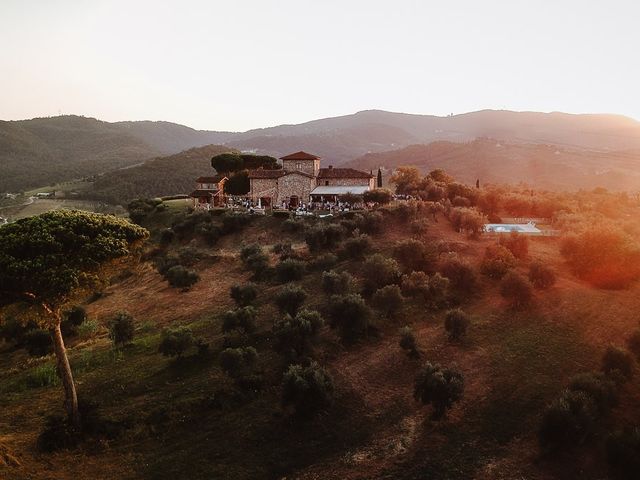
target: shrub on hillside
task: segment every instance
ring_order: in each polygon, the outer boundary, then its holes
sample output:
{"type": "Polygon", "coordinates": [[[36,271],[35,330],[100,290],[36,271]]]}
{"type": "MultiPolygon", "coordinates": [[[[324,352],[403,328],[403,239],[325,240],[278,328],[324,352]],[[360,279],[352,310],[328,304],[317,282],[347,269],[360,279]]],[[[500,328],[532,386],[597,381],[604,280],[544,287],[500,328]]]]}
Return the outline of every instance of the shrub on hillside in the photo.
{"type": "Polygon", "coordinates": [[[398,283],[401,277],[401,273],[398,264],[394,259],[386,257],[381,254],[374,254],[364,262],[362,271],[364,280],[364,289],[366,294],[372,294],[374,291],[387,285],[398,283]]]}
{"type": "Polygon", "coordinates": [[[456,207],[469,207],[471,206],[471,202],[468,198],[459,196],[455,196],[451,201],[453,206],[456,207]]]}
{"type": "Polygon", "coordinates": [[[393,317],[401,308],[404,300],[399,285],[388,285],[377,290],[373,295],[371,301],[374,307],[384,315],[389,318],[393,317]]]}
{"type": "Polygon", "coordinates": [[[607,460],[614,478],[622,480],[633,480],[637,479],[640,468],[640,427],[628,427],[607,437],[606,448],[607,460]]]}
{"type": "Polygon", "coordinates": [[[282,223],[282,230],[286,232],[294,234],[303,232],[305,229],[305,225],[302,220],[298,220],[294,218],[289,218],[282,223]]]}
{"type": "Polygon", "coordinates": [[[421,296],[428,305],[437,305],[445,299],[449,285],[449,280],[438,273],[429,276],[425,273],[420,271],[414,272],[402,276],[401,284],[403,294],[412,297],[421,296]]]}
{"type": "Polygon", "coordinates": [[[53,347],[51,335],[46,330],[38,328],[34,328],[25,333],[23,340],[23,344],[25,348],[30,356],[39,357],[47,355],[52,352],[53,347]]]}
{"type": "Polygon", "coordinates": [[[332,253],[325,253],[314,258],[309,264],[309,268],[313,270],[319,271],[323,271],[328,270],[335,266],[338,262],[338,256],[332,253]]]}
{"type": "Polygon", "coordinates": [[[170,228],[166,228],[161,231],[160,236],[160,243],[161,245],[166,246],[172,243],[175,238],[176,235],[173,229],[170,228]]]}
{"type": "Polygon", "coordinates": [[[529,242],[528,237],[521,235],[514,231],[509,234],[508,236],[502,235],[499,240],[499,244],[508,249],[512,253],[514,257],[521,260],[526,258],[528,254],[529,242]]]}
{"type": "Polygon", "coordinates": [[[333,381],[329,373],[316,362],[311,362],[308,366],[298,365],[290,365],[283,377],[282,396],[282,402],[284,406],[293,406],[297,415],[305,417],[311,416],[332,404],[334,392],[333,381]]]}
{"type": "Polygon", "coordinates": [[[319,223],[306,231],[305,236],[305,240],[310,252],[316,252],[322,250],[331,250],[336,248],[344,236],[344,229],[339,225],[332,223],[327,224],[319,223]]]}
{"type": "Polygon", "coordinates": [[[419,207],[418,206],[418,202],[414,201],[409,201],[407,202],[399,203],[394,211],[396,217],[403,223],[407,223],[415,219],[418,214],[419,207]]]}
{"type": "Polygon", "coordinates": [[[414,333],[409,326],[404,326],[400,331],[400,335],[399,346],[407,353],[410,358],[419,358],[420,355],[414,333]]]}
{"type": "Polygon", "coordinates": [[[24,338],[27,332],[37,327],[36,323],[32,321],[25,323],[13,317],[9,316],[1,319],[3,320],[0,324],[0,339],[3,339],[8,342],[12,342],[19,347],[23,346],[24,342],[24,338]]]}
{"type": "Polygon", "coordinates": [[[296,256],[294,251],[290,242],[279,242],[281,243],[274,244],[272,248],[272,252],[280,257],[280,260],[284,260],[289,258],[293,258],[296,256]]]}
{"type": "Polygon", "coordinates": [[[640,361],[640,329],[635,329],[630,336],[627,341],[627,345],[630,352],[635,356],[636,360],[640,361]]]}
{"type": "Polygon", "coordinates": [[[592,398],[586,393],[582,391],[574,391],[566,390],[561,396],[548,407],[544,413],[538,435],[540,444],[545,450],[560,449],[565,449],[584,442],[593,432],[596,421],[599,416],[597,406],[592,398]]]}
{"type": "Polygon", "coordinates": [[[322,288],[326,295],[344,295],[352,292],[355,284],[355,280],[352,275],[345,271],[339,272],[332,270],[323,272],[322,277],[322,288]]]}
{"type": "Polygon", "coordinates": [[[412,239],[408,239],[397,242],[394,248],[394,257],[404,269],[406,271],[426,271],[432,269],[437,257],[437,253],[433,246],[428,246],[424,243],[418,240],[412,239]]]}
{"type": "Polygon", "coordinates": [[[292,357],[297,357],[308,354],[314,341],[317,337],[325,321],[317,311],[309,310],[301,310],[293,317],[287,315],[281,320],[276,321],[273,327],[273,331],[275,338],[275,350],[292,357]]]}
{"type": "Polygon", "coordinates": [[[488,245],[485,251],[483,259],[480,266],[481,273],[491,278],[500,279],[509,271],[515,267],[517,262],[516,257],[511,252],[511,251],[499,244],[488,245]]]}
{"type": "Polygon", "coordinates": [[[224,333],[223,340],[223,348],[235,348],[249,345],[250,337],[242,330],[232,330],[224,333]]]}
{"type": "Polygon", "coordinates": [[[235,302],[238,307],[243,307],[252,305],[255,303],[258,293],[258,289],[256,285],[252,283],[248,283],[240,285],[237,284],[232,286],[230,290],[230,296],[235,302]]]}
{"type": "Polygon", "coordinates": [[[143,198],[131,201],[127,206],[130,219],[135,223],[139,224],[145,220],[152,214],[157,211],[162,204],[162,200],[158,199],[143,198]]]}
{"type": "Polygon", "coordinates": [[[354,223],[355,227],[361,232],[368,234],[373,234],[380,233],[383,227],[384,221],[382,214],[378,212],[365,211],[365,212],[357,214],[354,218],[354,223]]]}
{"type": "Polygon", "coordinates": [[[133,317],[128,313],[123,311],[116,314],[109,323],[109,336],[115,346],[120,347],[132,342],[134,335],[135,326],[133,317]]]}
{"type": "Polygon", "coordinates": [[[556,275],[553,269],[541,261],[535,261],[531,263],[528,276],[531,283],[538,289],[547,289],[554,285],[556,281],[556,275]]]}
{"type": "Polygon", "coordinates": [[[207,244],[211,246],[215,245],[220,238],[224,235],[223,229],[219,226],[215,224],[208,222],[210,223],[203,223],[199,224],[195,227],[194,232],[201,237],[207,244]]]}
{"type": "Polygon", "coordinates": [[[254,307],[250,306],[245,306],[234,310],[230,310],[224,313],[222,317],[222,331],[226,333],[235,330],[240,330],[248,334],[253,333],[256,328],[256,319],[257,313],[254,307]]]}
{"type": "Polygon", "coordinates": [[[65,312],[63,318],[61,322],[61,330],[64,337],[68,337],[77,336],[79,327],[83,324],[87,317],[86,310],[81,306],[74,306],[69,310],[65,312]]]}
{"type": "Polygon", "coordinates": [[[530,304],[533,298],[533,290],[529,281],[521,275],[513,271],[506,274],[503,278],[500,285],[500,293],[511,305],[514,309],[520,309],[525,307],[530,304]]]}
{"type": "Polygon", "coordinates": [[[444,325],[450,340],[461,340],[466,334],[471,321],[469,315],[460,309],[453,309],[446,313],[444,325]]]}
{"type": "Polygon", "coordinates": [[[301,280],[304,276],[306,265],[303,261],[292,259],[287,259],[278,263],[275,268],[276,276],[279,282],[283,283],[301,280]]]}
{"type": "Polygon", "coordinates": [[[257,280],[265,279],[270,273],[269,258],[264,252],[261,246],[256,244],[245,245],[241,250],[240,257],[243,263],[253,274],[253,278],[257,280]]]}
{"type": "Polygon", "coordinates": [[[602,371],[608,375],[618,372],[624,379],[629,380],[633,377],[633,369],[634,363],[632,355],[625,350],[610,345],[605,352],[602,359],[602,371]]]}
{"type": "Polygon", "coordinates": [[[438,305],[445,301],[449,288],[450,283],[449,279],[437,272],[429,277],[429,288],[428,292],[429,296],[428,302],[429,302],[433,305],[438,305]]]}
{"type": "Polygon", "coordinates": [[[449,281],[452,288],[460,292],[468,293],[473,293],[477,283],[476,274],[470,265],[466,262],[454,255],[450,255],[440,264],[440,271],[449,281]]]}
{"type": "Polygon", "coordinates": [[[475,238],[479,236],[483,231],[484,226],[487,222],[486,216],[474,208],[454,207],[449,211],[449,218],[455,230],[461,232],[466,232],[470,237],[475,238]]]}
{"type": "Polygon", "coordinates": [[[409,274],[402,275],[401,281],[402,293],[407,296],[411,297],[422,296],[428,296],[429,292],[429,277],[425,272],[419,271],[414,271],[409,274]]]}
{"type": "Polygon", "coordinates": [[[604,415],[617,405],[618,401],[618,387],[612,379],[600,372],[586,372],[574,376],[570,381],[568,389],[571,391],[579,391],[588,395],[594,402],[600,414],[604,415]]]}
{"type": "Polygon", "coordinates": [[[240,251],[240,257],[241,261],[245,262],[251,257],[257,254],[263,253],[262,246],[256,243],[251,244],[243,245],[240,251]]]}
{"type": "Polygon", "coordinates": [[[373,203],[383,205],[390,203],[393,198],[393,194],[390,190],[383,188],[376,188],[376,189],[365,191],[363,195],[363,201],[366,203],[373,203]]]}
{"type": "Polygon", "coordinates": [[[275,296],[275,303],[281,313],[286,313],[292,316],[295,316],[307,297],[306,291],[297,285],[287,285],[280,290],[275,296]]]}
{"type": "Polygon", "coordinates": [[[228,348],[224,349],[219,355],[219,361],[222,369],[229,375],[235,378],[248,373],[252,370],[256,363],[258,358],[258,353],[254,347],[248,346],[250,347],[228,348]]]}
{"type": "Polygon", "coordinates": [[[440,365],[427,362],[416,378],[414,388],[414,398],[426,405],[430,404],[433,408],[432,418],[437,419],[442,418],[451,407],[461,399],[464,389],[464,382],[462,374],[455,369],[443,368],[440,365]]]}
{"type": "Polygon", "coordinates": [[[158,272],[166,278],[167,273],[170,268],[180,265],[188,267],[192,266],[202,259],[202,254],[198,249],[191,247],[183,247],[175,253],[169,253],[165,255],[157,257],[155,260],[155,265],[158,272]]]}
{"type": "Polygon", "coordinates": [[[166,356],[174,356],[181,357],[182,355],[196,344],[196,340],[191,329],[185,325],[172,328],[166,328],[162,331],[161,340],[159,347],[159,352],[166,356]]]}
{"type": "Polygon", "coordinates": [[[344,258],[353,259],[362,259],[373,249],[373,245],[368,235],[362,234],[347,239],[343,242],[341,254],[344,258]]]}
{"type": "Polygon", "coordinates": [[[410,223],[409,228],[411,232],[412,233],[416,235],[423,235],[427,231],[429,226],[429,222],[425,219],[417,219],[419,220],[415,220],[410,223]]]}
{"type": "Polygon", "coordinates": [[[175,233],[178,238],[183,239],[187,238],[195,233],[196,228],[202,225],[211,223],[212,219],[208,213],[204,211],[198,210],[178,217],[172,224],[171,228],[175,233]]]}
{"type": "Polygon", "coordinates": [[[242,229],[252,221],[254,217],[250,215],[246,214],[224,214],[222,218],[221,234],[226,235],[238,232],[242,229]]]}
{"type": "Polygon", "coordinates": [[[630,236],[621,230],[614,227],[594,227],[579,234],[567,237],[562,241],[561,252],[576,275],[597,287],[614,289],[627,287],[630,283],[640,277],[640,248],[637,242],[630,236]]]}
{"type": "Polygon", "coordinates": [[[168,281],[170,286],[177,288],[187,289],[199,281],[199,276],[196,272],[181,265],[177,265],[170,268],[166,273],[166,278],[168,281]]]}
{"type": "Polygon", "coordinates": [[[369,326],[369,320],[371,316],[371,312],[361,296],[356,294],[349,294],[345,295],[335,295],[331,297],[328,307],[330,323],[331,328],[336,328],[342,340],[346,343],[352,343],[362,337],[367,335],[369,326]]]}

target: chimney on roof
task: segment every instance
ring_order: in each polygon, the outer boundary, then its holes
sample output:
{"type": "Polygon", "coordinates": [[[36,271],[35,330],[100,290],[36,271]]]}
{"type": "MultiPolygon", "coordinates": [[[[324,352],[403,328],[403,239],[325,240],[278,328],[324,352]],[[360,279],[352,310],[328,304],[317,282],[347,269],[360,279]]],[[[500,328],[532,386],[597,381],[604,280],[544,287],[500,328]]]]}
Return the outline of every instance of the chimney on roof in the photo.
{"type": "Polygon", "coordinates": [[[333,165],[329,165],[328,167],[329,169],[333,169],[333,165]]]}

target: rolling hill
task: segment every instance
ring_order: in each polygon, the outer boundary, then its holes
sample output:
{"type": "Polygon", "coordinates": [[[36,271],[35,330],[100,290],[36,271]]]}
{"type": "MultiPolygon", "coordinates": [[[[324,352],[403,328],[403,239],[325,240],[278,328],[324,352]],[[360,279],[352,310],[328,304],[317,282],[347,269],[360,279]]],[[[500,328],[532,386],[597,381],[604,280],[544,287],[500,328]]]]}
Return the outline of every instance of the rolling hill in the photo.
{"type": "Polygon", "coordinates": [[[349,115],[317,120],[297,125],[286,125],[249,131],[235,136],[226,143],[242,148],[252,148],[264,153],[274,155],[287,154],[294,143],[300,149],[309,150],[338,164],[365,153],[397,149],[413,144],[420,144],[443,140],[454,142],[465,142],[481,137],[492,137],[508,143],[530,143],[553,144],[569,147],[608,151],[640,148],[640,123],[630,118],[614,115],[576,115],[556,112],[552,113],[521,112],[486,110],[445,117],[388,112],[377,110],[368,110],[349,115]]]}
{"type": "Polygon", "coordinates": [[[86,176],[138,163],[160,152],[137,138],[124,134],[120,128],[106,122],[78,117],[67,116],[61,117],[36,119],[17,122],[0,122],[0,192],[22,190],[86,176]]]}
{"type": "Polygon", "coordinates": [[[439,167],[465,182],[472,183],[477,179],[484,183],[511,183],[524,182],[537,187],[556,190],[572,190],[582,188],[604,187],[613,190],[627,190],[634,191],[640,189],[640,151],[607,152],[572,148],[553,145],[505,143],[491,139],[484,138],[462,143],[440,141],[424,145],[413,145],[388,152],[370,153],[348,162],[348,166],[364,170],[376,169],[380,166],[390,169],[403,165],[414,165],[424,172],[439,167]]]}
{"type": "Polygon", "coordinates": [[[126,203],[130,200],[143,197],[154,197],[189,193],[194,187],[194,182],[197,177],[213,173],[210,161],[213,156],[234,150],[228,147],[216,145],[210,145],[202,147],[194,148],[169,156],[156,158],[139,165],[106,173],[96,178],[88,197],[116,204],[121,203],[126,203]]]}
{"type": "Polygon", "coordinates": [[[162,155],[174,154],[189,148],[211,144],[226,139],[225,134],[197,131],[187,127],[166,122],[133,122],[111,123],[78,116],[61,116],[21,121],[0,121],[0,192],[12,192],[100,174],[141,163],[145,160],[162,155]]]}
{"type": "MultiPolygon", "coordinates": [[[[464,143],[483,137],[494,138],[505,144],[526,146],[530,144],[557,145],[561,152],[572,152],[566,162],[572,165],[566,177],[570,179],[575,170],[599,171],[609,169],[607,152],[632,150],[640,152],[640,123],[630,118],[612,115],[573,115],[561,113],[516,112],[487,110],[446,117],[368,110],[349,115],[316,120],[296,125],[283,125],[243,132],[218,132],[198,130],[167,122],[124,122],[110,123],[84,117],[66,116],[0,123],[0,192],[21,190],[99,174],[131,166],[160,155],[172,155],[189,148],[216,144],[247,151],[278,156],[300,150],[310,151],[324,158],[325,162],[340,165],[369,153],[384,152],[437,141],[464,143]],[[590,152],[582,159],[585,150],[590,152]]],[[[501,171],[508,172],[522,161],[498,154],[496,161],[501,171]]],[[[636,155],[615,154],[621,158],[615,162],[634,168],[636,155]]],[[[575,186],[590,185],[580,174],[575,186]]],[[[505,180],[514,180],[513,175],[505,175],[505,180]]],[[[608,184],[618,182],[614,175],[608,184]]]]}

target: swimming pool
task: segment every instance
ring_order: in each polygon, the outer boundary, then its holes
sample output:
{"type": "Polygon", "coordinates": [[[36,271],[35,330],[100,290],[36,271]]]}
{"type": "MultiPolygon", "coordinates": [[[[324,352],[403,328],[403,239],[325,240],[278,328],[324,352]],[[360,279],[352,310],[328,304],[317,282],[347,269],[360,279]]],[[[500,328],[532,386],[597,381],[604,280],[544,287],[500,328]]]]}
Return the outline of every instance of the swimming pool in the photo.
{"type": "Polygon", "coordinates": [[[541,230],[536,227],[534,223],[529,223],[525,224],[484,224],[484,231],[490,233],[507,233],[516,232],[526,234],[540,234],[541,230]]]}

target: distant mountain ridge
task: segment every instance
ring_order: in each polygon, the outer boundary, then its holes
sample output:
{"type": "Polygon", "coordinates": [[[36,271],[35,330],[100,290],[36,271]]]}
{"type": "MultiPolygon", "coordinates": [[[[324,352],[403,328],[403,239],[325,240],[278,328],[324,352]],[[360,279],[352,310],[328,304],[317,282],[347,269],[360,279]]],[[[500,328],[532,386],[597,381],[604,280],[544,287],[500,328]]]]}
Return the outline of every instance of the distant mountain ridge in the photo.
{"type": "Polygon", "coordinates": [[[624,116],[601,114],[581,114],[521,112],[486,110],[445,117],[368,110],[345,116],[316,120],[297,125],[286,125],[249,131],[235,136],[229,143],[244,149],[250,145],[264,153],[279,155],[287,152],[276,148],[276,145],[290,144],[294,138],[298,140],[301,148],[310,150],[339,164],[353,157],[354,152],[365,153],[395,149],[418,143],[429,143],[440,140],[463,142],[482,137],[496,138],[509,143],[533,143],[554,144],[596,150],[619,150],[636,149],[640,147],[640,122],[624,116]],[[357,139],[347,153],[344,148],[324,144],[320,145],[320,139],[329,137],[341,140],[351,136],[357,139]],[[384,130],[387,135],[376,137],[374,132],[384,130]]]}
{"type": "Polygon", "coordinates": [[[544,144],[520,143],[509,143],[487,138],[482,138],[467,142],[438,141],[427,145],[420,144],[385,152],[370,153],[345,163],[350,167],[367,170],[383,167],[390,171],[400,166],[415,166],[424,172],[437,168],[442,168],[459,180],[472,184],[478,179],[483,183],[496,183],[511,184],[523,182],[539,189],[564,190],[591,189],[595,187],[603,187],[612,190],[640,191],[640,151],[605,152],[544,144]]]}
{"type": "Polygon", "coordinates": [[[67,116],[18,121],[0,121],[0,192],[23,190],[81,177],[96,175],[134,165],[162,155],[170,155],[195,147],[216,144],[241,150],[277,156],[300,150],[310,151],[322,157],[324,164],[340,165],[366,154],[400,149],[417,144],[428,144],[436,141],[469,142],[481,137],[494,138],[509,144],[552,144],[576,150],[585,149],[593,152],[640,151],[640,122],[618,115],[585,115],[487,110],[445,117],[366,110],[354,114],[316,120],[295,125],[283,125],[240,132],[219,132],[199,130],[168,122],[137,121],[109,123],[86,117],[67,116]]]}

